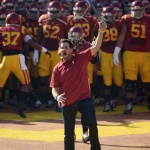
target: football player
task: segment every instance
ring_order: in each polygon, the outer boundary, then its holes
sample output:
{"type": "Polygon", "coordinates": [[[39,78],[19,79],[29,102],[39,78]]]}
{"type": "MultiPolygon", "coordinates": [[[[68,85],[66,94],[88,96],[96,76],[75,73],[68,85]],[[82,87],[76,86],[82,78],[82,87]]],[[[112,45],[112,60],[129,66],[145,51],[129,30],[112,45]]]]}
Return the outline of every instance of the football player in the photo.
{"type": "MultiPolygon", "coordinates": [[[[29,105],[35,104],[35,107],[39,107],[41,105],[41,101],[38,98],[36,92],[37,94],[38,86],[38,64],[34,65],[32,60],[33,54],[34,49],[27,44],[24,43],[23,50],[26,53],[24,53],[27,58],[26,59],[27,65],[31,79],[31,82],[35,92],[31,94],[30,92],[30,98],[29,105]]],[[[34,2],[33,3],[29,3],[26,8],[26,14],[24,18],[23,20],[22,18],[22,25],[26,27],[31,38],[35,41],[37,35],[38,29],[38,21],[39,15],[38,4],[34,2]]]]}
{"type": "Polygon", "coordinates": [[[150,44],[150,16],[145,14],[145,5],[140,1],[135,1],[131,3],[131,14],[126,15],[122,17],[122,25],[121,29],[113,55],[114,64],[118,66],[120,65],[120,62],[118,58],[120,52],[122,47],[124,49],[123,58],[123,62],[125,77],[125,81],[126,101],[126,107],[124,111],[124,114],[128,114],[132,113],[133,103],[133,99],[135,94],[136,84],[137,79],[138,75],[139,74],[144,85],[147,98],[148,102],[148,109],[150,109],[150,57],[150,52],[149,54],[150,47],[149,42],[150,44]]]}
{"type": "MultiPolygon", "coordinates": [[[[89,6],[88,3],[87,3],[84,1],[78,1],[74,4],[73,11],[73,15],[68,16],[67,25],[68,23],[69,29],[74,26],[76,26],[81,27],[84,33],[84,38],[86,41],[91,43],[93,41],[94,35],[96,38],[96,36],[98,32],[98,19],[94,16],[86,14],[88,13],[89,6]]],[[[91,63],[89,63],[88,68],[89,82],[92,87],[93,79],[94,65],[91,63]]]]}
{"type": "Polygon", "coordinates": [[[26,116],[23,111],[23,104],[26,98],[28,92],[30,92],[33,90],[31,85],[30,83],[30,79],[27,67],[26,67],[24,55],[20,54],[22,53],[22,44],[24,40],[27,44],[28,44],[35,49],[42,51],[47,52],[47,49],[38,44],[32,40],[28,33],[27,29],[23,26],[22,27],[21,22],[18,14],[16,13],[11,13],[7,15],[6,20],[6,25],[0,28],[0,41],[2,44],[2,52],[3,58],[0,67],[0,104],[2,101],[2,89],[4,86],[11,72],[12,73],[18,78],[22,85],[20,91],[19,98],[19,102],[18,106],[16,110],[16,113],[20,115],[21,117],[25,118],[26,116]]]}
{"type": "Polygon", "coordinates": [[[50,96],[48,95],[52,93],[49,90],[49,78],[53,69],[55,65],[59,62],[60,58],[58,55],[58,52],[59,42],[62,38],[66,38],[67,37],[68,27],[67,29],[67,24],[64,18],[60,18],[60,15],[62,7],[59,1],[53,1],[48,4],[47,13],[47,14],[42,15],[38,20],[39,23],[38,32],[37,36],[36,41],[41,44],[49,50],[51,51],[51,58],[50,55],[46,55],[45,53],[41,53],[39,59],[39,52],[35,50],[34,52],[33,59],[34,64],[38,63],[39,84],[38,91],[39,89],[39,98],[44,100],[47,99],[48,107],[51,107],[53,103],[53,98],[51,94],[50,96]],[[48,98],[46,98],[46,97],[46,92],[48,96],[48,98]]]}
{"type": "MultiPolygon", "coordinates": [[[[123,84],[123,73],[121,60],[119,66],[115,66],[112,61],[113,59],[113,55],[114,49],[117,39],[119,32],[120,32],[121,22],[120,20],[116,20],[115,17],[115,12],[113,8],[113,7],[108,6],[110,7],[105,7],[102,12],[102,15],[103,17],[106,21],[108,26],[106,30],[104,32],[103,38],[103,42],[101,47],[100,56],[100,61],[102,74],[104,81],[104,88],[103,92],[105,105],[104,106],[104,112],[109,112],[110,110],[115,111],[115,106],[114,101],[112,98],[112,89],[113,81],[117,89],[121,89],[121,88],[123,84]]],[[[116,98],[117,98],[119,94],[120,93],[116,94],[116,98]]],[[[119,58],[120,59],[121,59],[120,55],[119,58]]]]}

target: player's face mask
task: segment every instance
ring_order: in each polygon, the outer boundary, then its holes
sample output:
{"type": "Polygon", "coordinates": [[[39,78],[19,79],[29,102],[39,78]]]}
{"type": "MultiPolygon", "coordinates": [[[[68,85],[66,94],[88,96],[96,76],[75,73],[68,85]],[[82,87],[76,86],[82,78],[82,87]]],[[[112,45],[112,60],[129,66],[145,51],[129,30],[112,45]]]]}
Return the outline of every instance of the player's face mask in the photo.
{"type": "Polygon", "coordinates": [[[55,20],[59,18],[59,11],[48,11],[48,13],[49,17],[53,20],[55,20]]]}
{"type": "Polygon", "coordinates": [[[140,19],[144,16],[145,10],[146,9],[142,10],[144,9],[139,9],[137,10],[131,10],[131,13],[133,17],[137,19],[140,19]]]}

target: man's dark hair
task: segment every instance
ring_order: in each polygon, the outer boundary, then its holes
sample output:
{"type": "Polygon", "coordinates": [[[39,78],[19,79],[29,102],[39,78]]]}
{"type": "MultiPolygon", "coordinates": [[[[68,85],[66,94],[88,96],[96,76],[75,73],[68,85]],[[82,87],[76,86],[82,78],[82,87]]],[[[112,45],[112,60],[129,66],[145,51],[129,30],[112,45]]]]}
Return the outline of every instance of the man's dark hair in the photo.
{"type": "Polygon", "coordinates": [[[68,43],[70,48],[73,48],[74,47],[72,43],[69,39],[61,39],[60,43],[59,44],[59,48],[61,44],[64,43],[68,43]]]}

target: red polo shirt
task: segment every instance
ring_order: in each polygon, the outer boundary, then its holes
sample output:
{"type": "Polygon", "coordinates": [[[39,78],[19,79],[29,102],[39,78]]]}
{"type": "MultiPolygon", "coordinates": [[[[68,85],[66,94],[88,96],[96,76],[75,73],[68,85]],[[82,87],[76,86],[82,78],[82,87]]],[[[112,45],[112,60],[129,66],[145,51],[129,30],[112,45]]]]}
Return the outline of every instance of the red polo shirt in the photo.
{"type": "Polygon", "coordinates": [[[61,105],[64,106],[69,105],[86,98],[91,98],[90,91],[88,80],[88,75],[87,68],[88,64],[92,57],[91,54],[90,49],[88,49],[86,50],[81,52],[73,56],[72,57],[69,61],[65,62],[61,61],[54,67],[51,79],[50,86],[50,87],[55,88],[60,88],[60,93],[64,93],[65,92],[66,101],[61,105]]]}

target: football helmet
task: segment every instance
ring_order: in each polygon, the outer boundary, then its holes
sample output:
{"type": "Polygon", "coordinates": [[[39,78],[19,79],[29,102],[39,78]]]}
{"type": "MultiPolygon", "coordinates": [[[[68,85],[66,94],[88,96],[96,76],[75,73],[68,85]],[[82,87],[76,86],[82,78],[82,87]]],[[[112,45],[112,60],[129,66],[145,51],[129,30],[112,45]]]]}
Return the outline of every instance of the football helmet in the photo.
{"type": "Polygon", "coordinates": [[[110,3],[108,2],[103,2],[102,5],[102,10],[105,8],[110,6],[110,3]]]}
{"type": "Polygon", "coordinates": [[[70,11],[70,6],[68,1],[66,0],[61,0],[60,2],[62,6],[61,13],[62,16],[65,16],[69,15],[70,11]]]}
{"type": "Polygon", "coordinates": [[[48,6],[48,13],[49,17],[53,20],[58,19],[61,15],[60,14],[62,7],[61,3],[57,1],[53,1],[49,3],[48,6]]]}
{"type": "Polygon", "coordinates": [[[141,1],[145,4],[148,4],[149,2],[149,0],[143,0],[141,1]]]}
{"type": "Polygon", "coordinates": [[[13,12],[15,8],[15,4],[14,0],[3,0],[1,4],[2,6],[7,8],[9,13],[13,12]]]}
{"type": "Polygon", "coordinates": [[[117,0],[111,0],[111,3],[119,2],[118,3],[121,1],[117,0]]]}
{"type": "Polygon", "coordinates": [[[124,6],[124,10],[125,14],[130,14],[131,13],[130,9],[131,3],[135,0],[126,0],[124,6]]]}
{"type": "Polygon", "coordinates": [[[145,6],[145,8],[148,8],[149,4],[149,0],[142,0],[142,1],[145,6]]]}
{"type": "Polygon", "coordinates": [[[46,13],[47,4],[48,4],[46,0],[38,0],[38,5],[40,14],[42,14],[46,13]]]}
{"type": "Polygon", "coordinates": [[[103,0],[96,0],[94,1],[93,2],[93,3],[95,7],[98,11],[101,11],[102,10],[102,6],[103,0]]]}
{"type": "Polygon", "coordinates": [[[106,19],[106,21],[108,25],[113,23],[115,20],[115,13],[114,9],[110,6],[108,7],[103,8],[102,12],[102,16],[105,21],[106,19]]]}
{"type": "Polygon", "coordinates": [[[79,1],[75,3],[73,7],[73,12],[75,19],[80,19],[84,18],[86,14],[88,11],[89,7],[87,2],[83,1],[79,1]]]}
{"type": "Polygon", "coordinates": [[[70,29],[68,33],[68,39],[71,40],[72,43],[76,46],[81,43],[83,42],[84,34],[82,28],[78,27],[79,26],[75,26],[71,28],[70,29]]]}
{"type": "Polygon", "coordinates": [[[114,10],[116,14],[116,19],[123,17],[122,16],[122,8],[120,4],[116,1],[114,2],[113,2],[111,6],[114,10]]]}
{"type": "Polygon", "coordinates": [[[0,6],[0,26],[4,26],[6,22],[5,21],[6,17],[8,13],[8,12],[7,8],[0,6]]]}
{"type": "Polygon", "coordinates": [[[145,10],[145,5],[140,1],[137,0],[131,3],[131,5],[130,10],[131,8],[131,14],[134,18],[139,19],[140,19],[144,16],[145,10]]]}
{"type": "Polygon", "coordinates": [[[29,19],[34,20],[36,20],[40,17],[39,16],[38,4],[34,2],[33,3],[29,3],[27,6],[26,11],[26,17],[29,19]]]}
{"type": "Polygon", "coordinates": [[[6,24],[20,24],[21,22],[18,14],[13,12],[14,13],[9,13],[6,18],[6,24]]]}
{"type": "Polygon", "coordinates": [[[115,1],[115,2],[112,3],[111,7],[113,7],[114,11],[118,12],[122,9],[120,4],[119,3],[115,1]]]}
{"type": "Polygon", "coordinates": [[[15,8],[20,11],[25,10],[25,0],[16,0],[15,8]]]}

